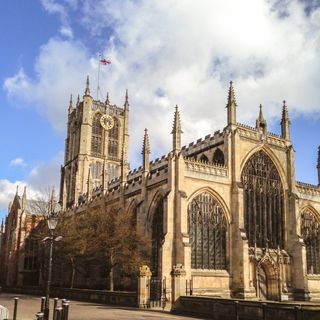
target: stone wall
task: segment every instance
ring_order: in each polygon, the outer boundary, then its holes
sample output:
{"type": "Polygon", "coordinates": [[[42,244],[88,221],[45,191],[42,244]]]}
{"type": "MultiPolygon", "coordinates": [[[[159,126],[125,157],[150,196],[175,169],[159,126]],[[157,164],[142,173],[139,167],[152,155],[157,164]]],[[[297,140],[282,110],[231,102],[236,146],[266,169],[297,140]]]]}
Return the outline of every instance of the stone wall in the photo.
{"type": "MultiPolygon", "coordinates": [[[[110,304],[129,307],[137,307],[137,292],[130,292],[98,290],[79,289],[57,288],[52,288],[50,292],[50,296],[53,297],[63,298],[82,301],[91,302],[110,304]]],[[[44,295],[44,289],[37,287],[17,287],[15,288],[3,288],[5,292],[25,294],[39,295],[40,296],[44,295]]]]}
{"type": "Polygon", "coordinates": [[[265,303],[258,301],[249,301],[230,299],[220,299],[205,297],[190,297],[182,296],[177,300],[172,309],[172,313],[180,314],[200,316],[211,319],[222,320],[301,320],[305,319],[312,320],[316,320],[320,319],[320,305],[312,304],[277,303],[276,302],[272,303],[271,302],[265,303]]]}

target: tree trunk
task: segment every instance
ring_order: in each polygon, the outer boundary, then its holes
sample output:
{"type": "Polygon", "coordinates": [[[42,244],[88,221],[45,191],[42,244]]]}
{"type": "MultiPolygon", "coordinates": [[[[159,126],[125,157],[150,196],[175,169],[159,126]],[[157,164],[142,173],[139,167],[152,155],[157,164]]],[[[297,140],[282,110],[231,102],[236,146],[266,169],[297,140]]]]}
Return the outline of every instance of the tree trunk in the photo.
{"type": "Polygon", "coordinates": [[[113,272],[114,270],[113,261],[114,263],[113,254],[111,250],[110,259],[109,258],[110,262],[109,281],[109,289],[110,291],[114,291],[114,272],[113,272]]]}
{"type": "Polygon", "coordinates": [[[71,279],[70,288],[72,289],[74,285],[75,273],[76,270],[75,265],[74,259],[71,257],[70,258],[72,266],[72,270],[71,279]]]}
{"type": "Polygon", "coordinates": [[[113,271],[113,267],[110,268],[109,277],[109,287],[110,289],[109,288],[110,291],[114,291],[114,286],[113,271]]]}

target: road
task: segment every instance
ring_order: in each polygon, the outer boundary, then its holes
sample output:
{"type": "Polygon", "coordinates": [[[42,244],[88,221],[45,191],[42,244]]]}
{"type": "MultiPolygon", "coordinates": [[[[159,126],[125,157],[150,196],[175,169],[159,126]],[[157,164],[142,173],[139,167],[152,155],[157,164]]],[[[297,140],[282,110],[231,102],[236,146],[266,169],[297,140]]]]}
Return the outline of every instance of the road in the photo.
{"type": "MultiPolygon", "coordinates": [[[[147,320],[150,319],[162,319],[181,320],[194,319],[196,318],[178,316],[172,315],[168,312],[156,311],[150,310],[150,311],[107,305],[74,301],[70,301],[69,320],[112,320],[117,319],[121,320],[128,319],[132,320],[139,319],[147,320]]],[[[35,296],[16,294],[0,293],[0,304],[8,308],[10,313],[10,317],[12,320],[13,312],[13,297],[19,297],[17,320],[35,320],[35,314],[40,310],[40,298],[35,296]]],[[[50,302],[51,307],[54,302],[50,302]]]]}

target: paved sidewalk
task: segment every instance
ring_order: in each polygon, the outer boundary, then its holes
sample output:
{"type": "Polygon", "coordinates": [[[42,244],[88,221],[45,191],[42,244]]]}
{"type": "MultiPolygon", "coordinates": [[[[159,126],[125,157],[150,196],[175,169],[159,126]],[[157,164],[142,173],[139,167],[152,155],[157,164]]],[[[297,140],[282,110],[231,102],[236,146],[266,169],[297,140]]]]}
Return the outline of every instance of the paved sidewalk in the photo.
{"type": "MultiPolygon", "coordinates": [[[[168,312],[139,310],[137,309],[91,303],[75,301],[70,301],[69,320],[112,320],[117,319],[121,320],[128,319],[142,319],[146,320],[151,319],[164,319],[181,320],[194,319],[196,318],[178,316],[172,315],[168,312]]],[[[35,314],[40,310],[40,297],[17,294],[0,293],[0,304],[8,308],[10,312],[10,318],[13,314],[13,297],[19,297],[17,320],[35,320],[35,314]]],[[[53,301],[49,303],[52,308],[53,305],[53,301]]]]}

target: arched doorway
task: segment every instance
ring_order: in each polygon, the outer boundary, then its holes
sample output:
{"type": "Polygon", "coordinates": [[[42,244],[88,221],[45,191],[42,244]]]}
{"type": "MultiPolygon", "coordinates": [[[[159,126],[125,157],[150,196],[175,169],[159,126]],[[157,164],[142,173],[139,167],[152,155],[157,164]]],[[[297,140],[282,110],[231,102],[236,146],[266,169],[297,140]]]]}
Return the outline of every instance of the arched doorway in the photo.
{"type": "Polygon", "coordinates": [[[266,300],[268,297],[268,290],[267,275],[264,268],[261,265],[258,269],[257,275],[258,279],[258,297],[263,300],[266,300]]]}
{"type": "Polygon", "coordinates": [[[258,262],[256,267],[257,275],[256,273],[257,281],[257,295],[259,299],[264,300],[279,300],[280,288],[279,270],[277,270],[277,266],[272,262],[272,258],[268,255],[258,262]]]}

